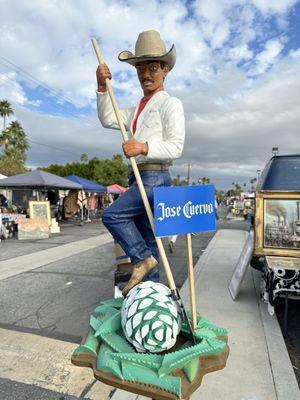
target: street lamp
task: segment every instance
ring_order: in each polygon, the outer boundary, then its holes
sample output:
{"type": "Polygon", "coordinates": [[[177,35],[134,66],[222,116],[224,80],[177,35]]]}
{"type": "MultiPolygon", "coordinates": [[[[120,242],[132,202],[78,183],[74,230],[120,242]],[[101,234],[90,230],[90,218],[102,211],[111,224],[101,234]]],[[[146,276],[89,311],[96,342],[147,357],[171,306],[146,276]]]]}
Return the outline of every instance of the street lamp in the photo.
{"type": "Polygon", "coordinates": [[[276,156],[278,154],[279,150],[279,148],[277,147],[272,147],[272,152],[273,156],[276,156]]]}
{"type": "Polygon", "coordinates": [[[258,182],[260,175],[261,171],[259,168],[257,171],[257,180],[258,182]]]}

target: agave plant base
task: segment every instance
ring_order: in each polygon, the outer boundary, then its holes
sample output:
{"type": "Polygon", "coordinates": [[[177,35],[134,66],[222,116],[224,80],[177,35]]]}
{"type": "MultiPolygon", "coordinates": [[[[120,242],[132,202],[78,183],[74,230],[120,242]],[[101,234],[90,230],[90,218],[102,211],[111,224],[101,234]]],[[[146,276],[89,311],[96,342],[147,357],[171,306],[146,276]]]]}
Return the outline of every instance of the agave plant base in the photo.
{"type": "Polygon", "coordinates": [[[221,369],[225,367],[229,352],[229,348],[227,344],[227,331],[211,323],[208,319],[199,316],[195,332],[196,344],[189,339],[189,329],[184,322],[175,346],[166,352],[157,354],[149,353],[137,353],[133,346],[126,340],[121,327],[120,309],[122,305],[123,298],[109,300],[101,303],[95,310],[95,316],[91,316],[89,332],[73,354],[71,360],[74,365],[93,368],[95,378],[109,385],[131,392],[159,400],[188,399],[201,384],[204,375],[221,369]]]}

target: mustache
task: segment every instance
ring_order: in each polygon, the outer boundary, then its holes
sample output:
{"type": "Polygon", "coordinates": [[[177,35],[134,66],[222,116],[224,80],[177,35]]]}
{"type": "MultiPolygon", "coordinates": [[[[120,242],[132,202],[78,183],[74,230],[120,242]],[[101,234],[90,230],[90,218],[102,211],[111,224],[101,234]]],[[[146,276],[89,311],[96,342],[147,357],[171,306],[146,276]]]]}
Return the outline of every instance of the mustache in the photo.
{"type": "Polygon", "coordinates": [[[142,81],[142,83],[150,82],[153,83],[154,81],[152,79],[148,78],[144,78],[142,81]]]}

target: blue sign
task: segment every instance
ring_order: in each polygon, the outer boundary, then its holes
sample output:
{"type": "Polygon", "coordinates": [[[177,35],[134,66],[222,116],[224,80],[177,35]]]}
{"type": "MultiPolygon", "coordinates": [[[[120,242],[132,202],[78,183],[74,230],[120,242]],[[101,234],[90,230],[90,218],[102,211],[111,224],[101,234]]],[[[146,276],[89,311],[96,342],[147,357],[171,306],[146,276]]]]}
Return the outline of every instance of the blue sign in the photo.
{"type": "Polygon", "coordinates": [[[155,236],[160,237],[174,235],[216,230],[216,219],[215,202],[214,185],[202,185],[200,186],[158,187],[154,188],[154,212],[155,236]]]}

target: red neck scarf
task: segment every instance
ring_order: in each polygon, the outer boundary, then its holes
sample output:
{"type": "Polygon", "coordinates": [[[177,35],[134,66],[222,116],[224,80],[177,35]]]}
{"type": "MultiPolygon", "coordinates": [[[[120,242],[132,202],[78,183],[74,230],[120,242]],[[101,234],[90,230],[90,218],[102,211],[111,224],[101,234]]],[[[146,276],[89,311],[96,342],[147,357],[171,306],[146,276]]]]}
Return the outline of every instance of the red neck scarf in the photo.
{"type": "Polygon", "coordinates": [[[149,100],[150,100],[153,95],[149,95],[151,96],[144,97],[144,98],[140,100],[138,107],[138,109],[135,116],[133,122],[132,127],[133,135],[136,131],[137,121],[139,116],[149,100]]]}

